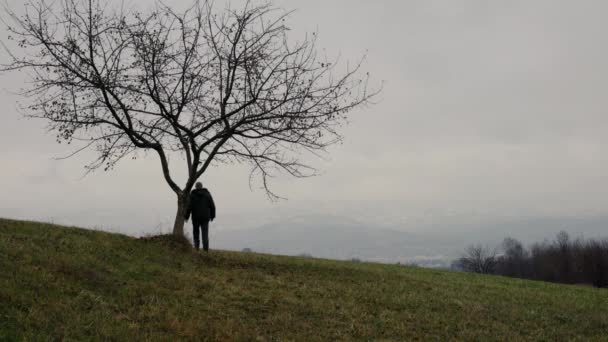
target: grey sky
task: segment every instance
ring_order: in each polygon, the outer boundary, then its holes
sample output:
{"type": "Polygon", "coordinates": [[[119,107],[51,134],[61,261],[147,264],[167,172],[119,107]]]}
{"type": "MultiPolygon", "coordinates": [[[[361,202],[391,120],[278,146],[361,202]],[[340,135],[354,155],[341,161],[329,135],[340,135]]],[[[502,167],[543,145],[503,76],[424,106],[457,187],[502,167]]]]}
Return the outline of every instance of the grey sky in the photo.
{"type": "MultiPolygon", "coordinates": [[[[608,191],[605,179],[608,169],[608,94],[608,36],[605,29],[606,1],[527,1],[448,0],[393,1],[317,0],[307,1],[283,0],[275,4],[296,11],[290,21],[294,38],[307,31],[319,30],[320,44],[331,57],[340,53],[344,60],[355,60],[367,51],[366,69],[377,83],[386,82],[378,104],[352,113],[351,125],[344,130],[344,144],[331,149],[328,159],[311,161],[324,172],[317,178],[295,180],[284,176],[275,180],[275,190],[291,200],[274,204],[267,201],[262,190],[249,191],[247,169],[228,165],[211,171],[203,179],[218,201],[218,229],[251,227],[291,215],[330,213],[349,216],[368,222],[399,224],[405,230],[415,230],[418,220],[445,220],[456,217],[579,216],[605,215],[608,191]]],[[[0,101],[4,107],[0,129],[0,156],[2,163],[0,182],[0,216],[50,220],[123,231],[136,234],[168,231],[174,214],[175,197],[163,181],[157,159],[152,155],[145,160],[124,161],[111,173],[99,172],[82,179],[83,166],[91,154],[59,162],[51,158],[65,155],[71,150],[54,142],[53,134],[44,134],[43,123],[22,119],[14,107],[19,98],[10,94],[26,80],[20,75],[0,76],[0,101]]],[[[138,0],[138,6],[152,6],[152,2],[138,0]]],[[[21,1],[8,0],[16,7],[21,1]]],[[[2,29],[0,37],[6,39],[6,32],[2,29]]]]}

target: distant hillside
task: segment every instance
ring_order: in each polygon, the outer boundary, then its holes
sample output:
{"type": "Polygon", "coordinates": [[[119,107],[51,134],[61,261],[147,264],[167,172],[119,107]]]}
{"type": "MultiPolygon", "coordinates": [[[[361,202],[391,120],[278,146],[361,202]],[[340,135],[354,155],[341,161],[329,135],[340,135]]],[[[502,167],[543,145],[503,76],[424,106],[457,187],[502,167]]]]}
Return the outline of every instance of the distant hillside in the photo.
{"type": "Polygon", "coordinates": [[[40,223],[0,220],[0,340],[287,340],[310,341],[346,340],[604,340],[608,331],[608,291],[579,287],[393,265],[348,262],[219,251],[212,251],[208,254],[196,252],[181,240],[166,236],[138,239],[125,236],[40,223]]]}
{"type": "Polygon", "coordinates": [[[425,237],[421,235],[384,228],[370,227],[358,222],[339,217],[328,217],[315,216],[313,217],[298,217],[265,225],[252,229],[225,231],[220,230],[212,231],[214,244],[220,248],[238,250],[249,248],[257,252],[286,255],[309,254],[316,257],[335,259],[349,259],[356,258],[369,261],[388,262],[411,262],[416,261],[420,263],[443,262],[447,264],[450,258],[446,252],[458,253],[449,243],[436,238],[425,237]]]}
{"type": "Polygon", "coordinates": [[[415,263],[427,266],[445,266],[460,256],[469,244],[482,243],[498,247],[505,237],[514,237],[526,244],[554,238],[559,231],[564,230],[570,233],[573,238],[583,235],[587,237],[608,237],[608,217],[590,218],[517,218],[497,220],[480,218],[467,220],[463,218],[441,219],[404,223],[400,226],[386,226],[383,222],[365,223],[338,216],[309,215],[297,217],[247,229],[233,230],[212,229],[212,241],[218,247],[238,251],[247,248],[260,252],[287,255],[310,254],[317,257],[336,259],[345,259],[358,258],[364,260],[394,263],[415,263]]]}

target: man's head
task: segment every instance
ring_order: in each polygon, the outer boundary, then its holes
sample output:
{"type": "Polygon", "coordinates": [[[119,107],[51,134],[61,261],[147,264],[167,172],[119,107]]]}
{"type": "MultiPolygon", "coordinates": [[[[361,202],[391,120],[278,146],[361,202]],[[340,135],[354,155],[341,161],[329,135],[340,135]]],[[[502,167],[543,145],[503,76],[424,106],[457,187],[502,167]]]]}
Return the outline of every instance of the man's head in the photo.
{"type": "Polygon", "coordinates": [[[195,188],[198,189],[202,189],[203,187],[203,186],[202,182],[198,182],[195,184],[195,188]]]}

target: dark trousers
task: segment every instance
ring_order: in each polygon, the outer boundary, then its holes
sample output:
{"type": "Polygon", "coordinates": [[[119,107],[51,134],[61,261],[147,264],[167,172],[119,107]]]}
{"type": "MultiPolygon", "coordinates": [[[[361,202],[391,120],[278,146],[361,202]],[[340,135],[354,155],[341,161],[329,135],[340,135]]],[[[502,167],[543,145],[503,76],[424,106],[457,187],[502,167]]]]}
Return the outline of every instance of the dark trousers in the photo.
{"type": "Polygon", "coordinates": [[[195,248],[199,250],[200,242],[199,244],[200,238],[199,240],[200,233],[202,230],[203,249],[208,252],[209,246],[209,237],[208,233],[209,229],[209,220],[199,220],[193,219],[192,224],[193,222],[193,236],[195,248]]]}

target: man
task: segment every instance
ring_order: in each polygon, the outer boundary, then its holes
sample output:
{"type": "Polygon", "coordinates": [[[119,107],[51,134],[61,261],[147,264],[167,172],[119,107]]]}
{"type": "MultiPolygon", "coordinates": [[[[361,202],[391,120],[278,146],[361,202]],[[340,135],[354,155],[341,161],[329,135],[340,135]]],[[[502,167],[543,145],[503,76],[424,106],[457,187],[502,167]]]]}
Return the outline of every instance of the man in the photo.
{"type": "Polygon", "coordinates": [[[201,229],[202,231],[203,247],[204,251],[208,251],[209,247],[209,239],[208,235],[209,225],[209,220],[213,221],[215,217],[215,205],[212,197],[209,191],[205,187],[204,189],[201,182],[197,182],[195,186],[195,190],[192,191],[188,207],[185,217],[187,221],[192,213],[193,234],[194,244],[196,249],[199,250],[199,236],[201,229]]]}

